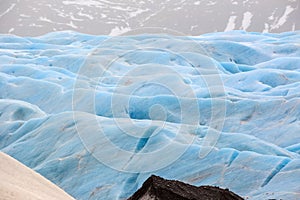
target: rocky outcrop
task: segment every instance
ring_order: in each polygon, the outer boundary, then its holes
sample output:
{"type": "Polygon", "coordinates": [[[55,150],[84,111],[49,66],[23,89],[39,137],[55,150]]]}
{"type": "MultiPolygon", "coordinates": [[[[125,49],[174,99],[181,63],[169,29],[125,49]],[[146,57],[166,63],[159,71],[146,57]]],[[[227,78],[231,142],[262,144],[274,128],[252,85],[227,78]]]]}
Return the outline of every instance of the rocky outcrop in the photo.
{"type": "Polygon", "coordinates": [[[227,189],[223,189],[218,187],[210,186],[201,186],[199,187],[187,184],[179,181],[173,180],[166,180],[158,176],[153,175],[147,179],[139,190],[131,196],[128,200],[187,200],[243,200],[243,198],[235,194],[227,189]]]}

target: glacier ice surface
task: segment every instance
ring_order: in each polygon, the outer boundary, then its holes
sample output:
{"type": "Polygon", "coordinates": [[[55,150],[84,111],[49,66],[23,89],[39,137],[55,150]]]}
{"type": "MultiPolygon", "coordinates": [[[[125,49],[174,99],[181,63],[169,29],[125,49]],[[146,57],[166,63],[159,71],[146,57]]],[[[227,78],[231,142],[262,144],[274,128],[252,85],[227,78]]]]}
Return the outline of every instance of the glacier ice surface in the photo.
{"type": "Polygon", "coordinates": [[[11,35],[0,35],[0,150],[12,156],[58,185],[77,199],[125,199],[134,193],[152,173],[168,179],[176,179],[197,185],[209,184],[227,188],[246,198],[253,199],[300,199],[300,193],[300,89],[300,31],[277,34],[248,33],[243,31],[236,31],[228,33],[213,33],[195,37],[176,37],[164,35],[144,35],[117,37],[95,36],[66,31],[50,33],[39,37],[19,37],[11,35]]]}

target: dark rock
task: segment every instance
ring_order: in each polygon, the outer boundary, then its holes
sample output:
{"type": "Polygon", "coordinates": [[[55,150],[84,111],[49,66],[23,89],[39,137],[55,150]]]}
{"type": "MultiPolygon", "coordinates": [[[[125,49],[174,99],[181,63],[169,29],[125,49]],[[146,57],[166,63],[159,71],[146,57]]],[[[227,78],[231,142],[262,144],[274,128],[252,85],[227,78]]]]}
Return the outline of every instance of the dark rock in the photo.
{"type": "Polygon", "coordinates": [[[218,187],[210,186],[201,186],[199,187],[187,184],[179,181],[173,180],[166,180],[157,176],[153,175],[147,179],[143,184],[141,188],[132,195],[128,200],[244,200],[240,197],[227,189],[223,189],[218,187]]]}

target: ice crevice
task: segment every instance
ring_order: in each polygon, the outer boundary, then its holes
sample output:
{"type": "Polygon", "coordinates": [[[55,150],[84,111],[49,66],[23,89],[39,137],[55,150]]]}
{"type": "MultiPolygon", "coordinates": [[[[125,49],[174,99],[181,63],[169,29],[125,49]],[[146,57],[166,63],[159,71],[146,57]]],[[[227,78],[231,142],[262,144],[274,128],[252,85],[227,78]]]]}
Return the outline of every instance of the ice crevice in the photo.
{"type": "Polygon", "coordinates": [[[290,162],[290,159],[284,159],[282,162],[277,165],[265,180],[262,184],[261,187],[265,187],[280,171],[290,162]]]}

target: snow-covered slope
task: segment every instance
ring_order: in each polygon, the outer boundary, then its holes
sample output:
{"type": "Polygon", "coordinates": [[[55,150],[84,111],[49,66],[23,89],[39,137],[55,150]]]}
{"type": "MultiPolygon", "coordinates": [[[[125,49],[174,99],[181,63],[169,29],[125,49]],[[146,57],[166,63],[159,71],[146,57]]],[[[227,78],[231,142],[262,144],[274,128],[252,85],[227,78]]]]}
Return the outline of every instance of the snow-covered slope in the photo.
{"type": "Polygon", "coordinates": [[[253,199],[300,199],[299,181],[300,171],[300,36],[299,32],[289,32],[278,34],[265,34],[236,31],[236,32],[208,34],[196,37],[182,37],[166,35],[143,35],[116,37],[86,35],[73,32],[55,32],[39,37],[26,38],[9,35],[0,35],[0,150],[10,155],[55,183],[77,199],[127,199],[153,173],[169,179],[176,179],[197,185],[210,184],[225,187],[246,198],[253,199]]]}
{"type": "Polygon", "coordinates": [[[263,32],[278,32],[299,30],[300,24],[299,0],[224,0],[220,1],[214,0],[147,0],[140,1],[134,0],[129,1],[119,0],[64,0],[60,1],[54,0],[1,0],[0,7],[0,33],[10,33],[25,36],[35,36],[47,33],[53,31],[72,30],[90,34],[94,34],[117,35],[124,32],[145,27],[157,27],[166,28],[178,31],[188,35],[197,35],[215,31],[242,30],[263,32]]]}
{"type": "Polygon", "coordinates": [[[39,174],[30,169],[4,153],[0,152],[0,179],[1,177],[0,186],[0,192],[1,200],[16,200],[20,199],[29,200],[39,200],[43,199],[56,200],[75,200],[58,187],[43,177],[39,174]]]}

